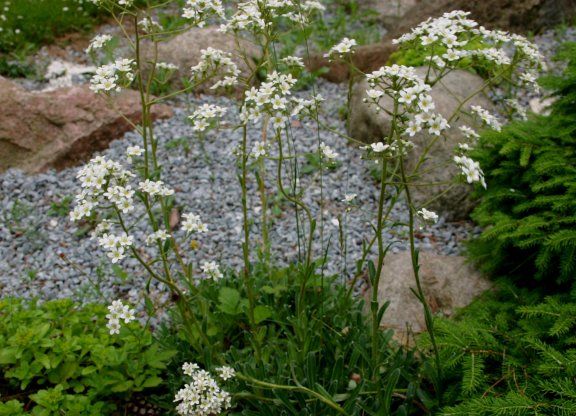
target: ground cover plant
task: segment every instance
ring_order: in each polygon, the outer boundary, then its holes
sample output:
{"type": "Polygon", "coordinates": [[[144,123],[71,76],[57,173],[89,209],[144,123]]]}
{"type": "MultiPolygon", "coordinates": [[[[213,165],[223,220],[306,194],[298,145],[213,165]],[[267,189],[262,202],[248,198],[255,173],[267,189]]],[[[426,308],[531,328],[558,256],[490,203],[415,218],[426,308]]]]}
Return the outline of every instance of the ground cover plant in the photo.
{"type": "MultiPolygon", "coordinates": [[[[99,306],[78,309],[69,302],[25,305],[17,300],[5,300],[9,316],[0,333],[0,365],[6,366],[4,377],[17,394],[27,395],[28,401],[14,399],[1,404],[0,413],[65,414],[110,414],[134,393],[161,385],[154,398],[165,414],[194,415],[237,415],[379,415],[501,413],[503,398],[519,408],[510,412],[557,408],[563,395],[573,395],[572,389],[554,390],[540,379],[549,375],[562,384],[562,368],[552,368],[550,358],[569,362],[572,353],[564,336],[572,326],[570,304],[563,306],[558,321],[545,317],[563,298],[548,298],[536,306],[485,303],[472,319],[450,324],[434,317],[420,280],[420,260],[414,237],[419,229],[438,220],[438,215],[412,199],[415,186],[428,186],[419,179],[428,156],[458,118],[472,115],[483,128],[500,131],[508,116],[523,115],[513,95],[521,88],[536,88],[535,78],[544,67],[538,49],[523,37],[479,27],[465,12],[455,11],[427,21],[396,41],[405,55],[425,56],[425,77],[406,65],[391,65],[365,75],[352,66],[351,56],[360,40],[346,37],[328,48],[328,58],[342,61],[368,80],[365,102],[391,117],[391,129],[374,144],[359,143],[339,131],[343,144],[357,147],[368,167],[379,167],[378,208],[372,219],[372,233],[363,237],[363,256],[356,260],[354,281],[342,285],[343,276],[330,276],[324,270],[327,259],[322,192],[318,202],[308,202],[300,177],[313,173],[321,178],[338,162],[338,149],[329,147],[316,136],[316,153],[299,154],[290,130],[293,122],[309,121],[320,130],[332,128],[321,121],[323,101],[310,81],[307,98],[293,94],[300,79],[307,76],[302,57],[287,55],[282,39],[301,43],[299,50],[307,51],[312,33],[309,26],[325,9],[317,1],[247,1],[230,8],[216,0],[136,4],[130,0],[92,0],[99,13],[108,13],[126,34],[124,56],[107,49],[114,41],[106,34],[94,37],[88,51],[99,67],[89,85],[95,93],[109,99],[126,87],[139,91],[143,122],[132,125],[142,139],[140,145],[128,147],[122,159],[112,160],[98,155],[77,172],[82,189],[71,205],[68,200],[52,207],[54,216],[71,206],[70,218],[90,230],[108,260],[119,268],[131,257],[147,275],[141,286],[149,289],[152,281],[160,282],[170,295],[169,306],[157,304],[149,290],[140,301],[145,329],[134,322],[132,306],[110,298],[107,311],[99,306]],[[198,135],[188,140],[205,140],[205,131],[218,128],[224,141],[229,128],[242,132],[242,141],[234,151],[238,184],[242,195],[241,269],[227,271],[214,260],[196,261],[210,214],[179,203],[179,191],[166,182],[158,156],[158,141],[150,113],[153,106],[202,87],[238,96],[237,109],[205,104],[189,109],[189,121],[198,135]],[[421,303],[428,333],[414,349],[395,344],[391,331],[382,331],[387,307],[375,289],[365,301],[354,294],[355,282],[363,277],[377,289],[386,257],[396,242],[385,239],[384,231],[390,224],[390,212],[400,199],[407,201],[409,249],[416,296],[421,303]],[[238,41],[237,56],[207,47],[198,64],[189,70],[183,88],[171,88],[170,80],[178,67],[157,59],[159,44],[188,29],[217,23],[238,41]],[[429,90],[454,69],[482,69],[484,84],[475,95],[496,87],[512,94],[501,102],[501,117],[477,106],[465,111],[465,104],[475,96],[464,97],[456,111],[446,117],[438,114],[429,90]],[[284,213],[296,216],[299,255],[289,267],[279,267],[272,253],[274,216],[284,213]],[[81,352],[62,361],[52,343],[63,343],[70,331],[81,352]],[[415,166],[407,167],[405,159],[421,135],[427,143],[415,166]],[[518,380],[514,375],[524,369],[537,380],[524,375],[527,388],[504,389],[518,380]],[[259,50],[257,59],[243,50],[241,40],[247,40],[259,50]],[[179,16],[171,21],[158,11],[164,7],[175,7],[179,16]],[[510,342],[531,337],[531,350],[521,343],[508,350],[510,342]],[[222,114],[236,114],[234,125],[219,123],[222,114]],[[537,359],[535,350],[549,354],[528,367],[524,361],[537,359]],[[142,223],[148,228],[144,239],[133,231],[142,223]],[[500,382],[497,375],[501,368],[512,369],[500,382]],[[545,387],[551,392],[543,401],[536,396],[545,387]],[[146,328],[154,321],[154,340],[146,328]],[[511,327],[514,319],[521,319],[520,328],[511,327]],[[17,343],[23,333],[32,341],[17,343]],[[251,209],[253,200],[259,201],[260,210],[251,209]],[[499,312],[496,328],[490,319],[499,312]],[[383,96],[391,100],[390,107],[382,103],[383,96]],[[524,327],[539,318],[533,329],[524,327]]],[[[491,189],[490,175],[469,151],[478,144],[478,133],[470,126],[460,127],[462,142],[453,150],[452,161],[461,170],[456,180],[491,189]]],[[[351,216],[356,196],[350,193],[342,198],[351,216]]]]}
{"type": "Polygon", "coordinates": [[[80,415],[112,414],[116,411],[124,411],[131,398],[137,393],[146,391],[148,394],[163,383],[161,376],[170,359],[177,352],[172,349],[165,349],[155,342],[150,331],[136,323],[131,309],[117,305],[109,310],[101,305],[91,305],[80,307],[69,300],[49,301],[45,303],[29,302],[14,298],[4,298],[0,302],[0,357],[2,402],[0,406],[0,415],[10,416],[30,414],[35,415],[53,415],[57,414],[80,415]],[[120,338],[110,334],[106,324],[107,313],[120,315],[125,325],[120,338]]]}
{"type": "Polygon", "coordinates": [[[7,54],[14,52],[20,53],[24,50],[31,49],[50,41],[66,33],[86,30],[92,28],[102,14],[98,8],[90,1],[78,0],[3,0],[0,4],[1,9],[0,22],[0,52],[7,54]]]}

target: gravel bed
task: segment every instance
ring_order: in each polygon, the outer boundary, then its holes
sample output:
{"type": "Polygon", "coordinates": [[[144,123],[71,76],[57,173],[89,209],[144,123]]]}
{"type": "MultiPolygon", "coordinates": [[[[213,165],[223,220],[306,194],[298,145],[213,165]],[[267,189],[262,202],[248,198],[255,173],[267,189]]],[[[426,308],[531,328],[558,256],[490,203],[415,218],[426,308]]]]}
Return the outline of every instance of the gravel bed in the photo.
{"type": "MultiPolygon", "coordinates": [[[[126,259],[117,266],[112,265],[83,227],[73,223],[67,217],[66,198],[72,197],[80,190],[76,175],[78,167],[64,170],[29,176],[15,169],[0,175],[0,294],[48,299],[70,297],[83,301],[109,299],[122,296],[133,302],[140,300],[146,277],[142,269],[134,260],[126,259]]],[[[222,124],[234,124],[236,102],[226,97],[190,96],[174,101],[175,117],[156,124],[160,163],[164,168],[162,179],[176,190],[176,204],[182,212],[199,213],[210,229],[200,240],[200,247],[192,252],[196,265],[205,260],[217,260],[222,266],[237,269],[242,263],[241,240],[242,215],[234,152],[241,140],[241,131],[225,129],[209,133],[203,141],[198,140],[186,119],[195,106],[206,102],[230,108],[222,124]]],[[[293,139],[298,155],[316,151],[319,140],[338,151],[338,166],[321,176],[317,170],[303,176],[299,183],[305,191],[305,200],[317,218],[322,218],[324,241],[315,244],[315,254],[319,257],[325,248],[328,254],[326,273],[339,273],[343,278],[351,276],[355,260],[362,255],[362,242],[371,236],[371,222],[375,217],[378,188],[361,156],[362,152],[334,134],[324,131],[318,132],[313,121],[292,124],[293,139]],[[345,218],[347,262],[341,254],[337,217],[345,218]],[[342,198],[349,193],[357,193],[354,207],[348,212],[342,198]]],[[[418,233],[417,245],[423,249],[447,255],[461,254],[463,240],[480,231],[468,222],[448,223],[441,218],[436,225],[426,227],[418,233]]],[[[291,206],[280,200],[273,204],[278,211],[274,218],[270,236],[274,261],[280,265],[296,260],[298,253],[295,217],[291,206]]],[[[320,81],[318,91],[325,99],[322,120],[343,133],[345,124],[338,116],[346,97],[346,87],[320,81]]],[[[140,144],[140,138],[134,133],[128,133],[122,139],[114,141],[102,155],[122,162],[127,146],[140,144]]],[[[386,239],[395,241],[392,252],[407,250],[406,227],[392,226],[386,231],[386,239]]],[[[535,39],[547,56],[555,50],[559,36],[552,31],[535,39]]],[[[252,215],[260,209],[253,174],[248,184],[252,215]]],[[[391,213],[391,223],[407,221],[407,207],[400,202],[391,213]]],[[[140,246],[148,232],[143,223],[135,227],[133,234],[140,246]]],[[[167,293],[153,284],[152,292],[160,302],[167,299],[167,293]]],[[[249,139],[251,143],[258,139],[262,129],[251,127],[249,139]]],[[[258,240],[259,220],[256,213],[252,230],[254,241],[258,240]]],[[[564,40],[576,39],[576,31],[569,29],[561,35],[564,40]]],[[[273,201],[276,190],[272,183],[269,189],[273,201]]]]}
{"type": "MultiPolygon", "coordinates": [[[[144,278],[141,267],[128,258],[114,268],[94,241],[66,216],[66,204],[57,204],[78,192],[77,167],[61,171],[29,176],[13,169],[0,176],[0,202],[4,218],[0,225],[0,289],[1,295],[40,296],[44,298],[69,297],[92,299],[96,296],[88,278],[99,281],[100,288],[106,298],[133,291],[128,295],[135,298],[144,278]]],[[[241,131],[223,130],[208,134],[202,142],[197,139],[185,117],[191,112],[184,107],[175,107],[175,117],[156,125],[160,164],[164,167],[163,180],[176,190],[176,203],[182,212],[198,213],[208,225],[210,231],[200,239],[200,248],[194,252],[195,261],[215,260],[227,267],[238,268],[242,262],[241,247],[242,215],[234,152],[241,140],[241,131]]],[[[340,253],[337,218],[346,216],[348,273],[361,253],[362,240],[370,237],[370,223],[374,218],[378,188],[361,157],[362,152],[351,146],[335,134],[320,132],[319,136],[314,122],[302,122],[291,127],[298,154],[317,151],[318,138],[338,151],[339,166],[321,175],[317,170],[303,176],[299,182],[306,191],[305,200],[318,218],[321,192],[324,200],[323,212],[324,246],[328,251],[327,274],[342,271],[344,261],[340,253]],[[346,214],[347,205],[342,200],[347,193],[357,193],[356,205],[346,214]]],[[[295,218],[292,207],[282,201],[277,202],[279,213],[273,220],[270,237],[275,261],[281,264],[296,260],[298,253],[295,218]]],[[[472,227],[469,223],[451,224],[441,220],[437,225],[423,229],[417,242],[421,248],[447,254],[457,254],[472,227]]],[[[326,99],[323,120],[344,132],[344,126],[338,115],[341,103],[345,102],[346,89],[342,86],[321,82],[318,90],[326,99]]],[[[102,155],[122,162],[127,146],[141,144],[138,135],[129,132],[123,139],[114,141],[102,155]]],[[[189,96],[185,99],[193,106],[207,102],[231,108],[223,123],[232,122],[236,103],[228,98],[207,96],[195,97],[189,96]]],[[[388,230],[385,238],[398,241],[392,251],[405,250],[407,244],[404,227],[396,226],[388,230]]],[[[260,210],[256,182],[252,174],[248,185],[252,212],[260,210]]],[[[401,202],[391,213],[391,222],[407,222],[407,209],[401,202]]],[[[148,230],[142,223],[133,233],[137,241],[142,242],[148,230]]],[[[251,130],[250,142],[259,139],[260,129],[251,130]]],[[[256,217],[253,232],[256,242],[259,232],[259,221],[256,217]]],[[[315,247],[317,256],[321,255],[323,245],[319,242],[315,247]]],[[[277,191],[272,183],[269,188],[272,201],[277,191]]],[[[274,178],[272,161],[269,167],[269,178],[274,178]]]]}

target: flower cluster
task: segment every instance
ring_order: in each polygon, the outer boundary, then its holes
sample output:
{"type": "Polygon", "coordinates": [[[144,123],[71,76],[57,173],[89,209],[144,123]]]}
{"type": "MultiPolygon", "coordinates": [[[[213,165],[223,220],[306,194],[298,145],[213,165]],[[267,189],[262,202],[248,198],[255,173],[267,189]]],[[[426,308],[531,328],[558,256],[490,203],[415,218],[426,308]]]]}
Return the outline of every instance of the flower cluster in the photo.
{"type": "Polygon", "coordinates": [[[160,62],[159,61],[156,65],[156,68],[162,70],[170,71],[174,71],[178,69],[178,66],[172,63],[160,62]]]}
{"type": "MultiPolygon", "coordinates": [[[[387,95],[402,105],[399,119],[403,120],[399,127],[402,134],[412,137],[426,127],[429,134],[440,136],[442,132],[450,127],[445,119],[441,115],[432,113],[435,105],[429,93],[431,87],[418,76],[414,68],[396,65],[387,67],[383,67],[367,75],[367,81],[370,87],[366,92],[367,97],[364,101],[373,104],[377,110],[381,109],[379,101],[383,95],[387,95]]],[[[386,150],[382,147],[380,151],[386,150]]]]}
{"type": "Polygon", "coordinates": [[[134,75],[132,72],[134,64],[134,60],[130,59],[118,59],[113,63],[104,65],[96,69],[96,74],[92,77],[91,81],[90,89],[96,93],[103,92],[108,93],[112,91],[120,91],[120,87],[129,85],[134,79],[134,75]]]}
{"type": "Polygon", "coordinates": [[[194,131],[202,132],[206,130],[210,125],[210,121],[218,117],[222,117],[226,112],[228,110],[224,107],[208,104],[202,104],[192,115],[188,117],[192,122],[194,131]]]}
{"type": "Polygon", "coordinates": [[[126,151],[127,161],[128,163],[132,163],[132,158],[134,157],[138,157],[140,156],[145,152],[144,149],[139,146],[129,146],[126,151]]]}
{"type": "Polygon", "coordinates": [[[422,209],[418,211],[418,215],[426,222],[431,223],[435,223],[437,222],[439,217],[438,216],[435,212],[427,210],[426,208],[422,208],[422,209]]]}
{"type": "MultiPolygon", "coordinates": [[[[225,391],[220,388],[210,373],[204,370],[200,369],[198,365],[194,363],[185,363],[182,367],[184,374],[191,378],[191,382],[187,384],[177,392],[174,402],[179,402],[176,409],[179,415],[186,416],[208,416],[217,415],[231,407],[231,396],[225,391]]],[[[224,372],[226,376],[233,377],[234,373],[233,370],[224,372]]]]}
{"type": "Polygon", "coordinates": [[[285,64],[289,67],[293,67],[304,68],[304,63],[302,59],[302,58],[294,56],[288,56],[286,57],[281,59],[281,62],[285,64]]]}
{"type": "Polygon", "coordinates": [[[174,194],[174,190],[169,188],[161,181],[152,181],[147,178],[144,182],[139,182],[139,188],[142,192],[147,193],[150,197],[161,196],[169,196],[174,194]]]}
{"type": "Polygon", "coordinates": [[[300,100],[290,97],[292,88],[296,84],[296,79],[289,74],[282,74],[275,71],[269,75],[267,81],[262,83],[259,88],[252,87],[250,90],[246,91],[244,105],[241,110],[240,118],[245,123],[252,122],[257,123],[264,113],[269,116],[275,129],[279,129],[284,127],[290,116],[295,116],[307,106],[313,105],[313,101],[300,100]]]}
{"type": "Polygon", "coordinates": [[[202,269],[203,273],[207,276],[207,278],[214,280],[218,280],[222,278],[223,276],[222,272],[220,270],[219,266],[213,261],[207,261],[202,264],[202,269]]]}
{"type": "Polygon", "coordinates": [[[99,204],[106,205],[110,205],[123,212],[128,212],[134,209],[132,201],[134,192],[128,184],[128,180],[135,175],[126,170],[118,163],[99,156],[93,159],[78,172],[77,177],[80,181],[83,189],[76,197],[77,204],[70,214],[71,220],[76,221],[91,215],[94,208],[99,204]]]}
{"type": "Polygon", "coordinates": [[[211,86],[211,90],[216,88],[234,86],[237,82],[240,71],[237,66],[233,61],[231,53],[226,53],[220,50],[209,47],[209,48],[201,50],[201,57],[199,63],[195,66],[191,68],[192,77],[195,82],[202,82],[217,75],[219,76],[219,80],[211,86]]]}
{"type": "Polygon", "coordinates": [[[464,135],[467,139],[475,141],[476,140],[480,137],[479,136],[473,129],[468,126],[460,126],[459,128],[460,130],[464,135]]]}
{"type": "Polygon", "coordinates": [[[514,62],[516,67],[512,75],[513,81],[520,81],[537,89],[535,73],[545,68],[545,62],[536,45],[528,41],[525,37],[501,31],[489,30],[481,26],[476,22],[468,18],[469,12],[455,10],[435,19],[429,19],[419,25],[410,32],[393,41],[401,45],[415,43],[426,48],[431,53],[428,58],[433,66],[440,70],[457,67],[460,61],[464,59],[478,60],[494,64],[496,71],[509,66],[514,62]],[[470,48],[471,42],[479,43],[483,46],[479,48],[470,48]],[[503,48],[504,44],[510,47],[503,48]]]}
{"type": "Polygon", "coordinates": [[[194,233],[192,232],[203,233],[208,231],[207,226],[201,220],[200,216],[194,214],[188,213],[181,215],[184,219],[182,223],[182,229],[187,233],[194,233]]]}
{"type": "Polygon", "coordinates": [[[134,3],[134,0],[90,0],[94,5],[100,6],[106,2],[106,1],[110,1],[115,4],[119,6],[127,7],[131,7],[134,3]]]}
{"type": "Polygon", "coordinates": [[[275,19],[285,18],[302,25],[306,24],[309,20],[310,16],[313,12],[326,9],[319,1],[308,0],[301,2],[296,2],[292,0],[269,0],[265,2],[254,0],[249,0],[238,4],[235,14],[219,29],[224,32],[236,32],[244,30],[248,30],[257,33],[262,32],[271,26],[274,22],[265,19],[275,19]]]}
{"type": "Polygon", "coordinates": [[[109,330],[111,335],[115,334],[119,334],[122,319],[126,325],[135,319],[134,310],[125,305],[119,300],[114,300],[110,306],[108,306],[109,314],[105,315],[108,320],[107,327],[109,330]]]}
{"type": "Polygon", "coordinates": [[[160,229],[147,236],[146,240],[146,244],[149,245],[153,244],[158,241],[164,241],[170,237],[170,235],[167,231],[163,229],[160,229]]]}
{"type": "Polygon", "coordinates": [[[333,59],[333,58],[338,57],[342,58],[343,57],[354,52],[353,48],[358,45],[357,44],[356,40],[345,37],[341,41],[341,42],[331,48],[327,54],[325,54],[325,57],[333,59]]]}
{"type": "Polygon", "coordinates": [[[192,24],[202,28],[205,24],[207,19],[213,16],[224,18],[224,9],[221,0],[186,0],[182,15],[185,19],[190,19],[192,24]]]}
{"type": "Polygon", "coordinates": [[[116,263],[126,257],[126,250],[133,245],[133,237],[128,235],[124,232],[117,236],[112,233],[112,222],[108,220],[104,220],[97,225],[91,235],[91,239],[97,239],[99,246],[105,250],[109,259],[110,259],[112,263],[116,263]]]}
{"type": "Polygon", "coordinates": [[[163,30],[162,25],[155,20],[148,16],[138,22],[138,25],[140,29],[146,33],[150,33],[159,32],[163,30]]]}
{"type": "Polygon", "coordinates": [[[497,131],[501,131],[501,124],[495,116],[491,114],[486,110],[479,106],[471,106],[472,112],[479,116],[486,125],[493,129],[497,131]]]}
{"type": "Polygon", "coordinates": [[[463,176],[464,174],[468,183],[480,182],[483,187],[486,188],[486,184],[483,172],[480,167],[479,163],[466,156],[454,156],[454,160],[461,169],[463,176]]]}
{"type": "Polygon", "coordinates": [[[86,48],[86,53],[90,53],[102,48],[106,43],[112,40],[112,36],[111,36],[107,34],[101,34],[103,35],[98,35],[93,38],[90,43],[87,49],[86,48]]]}
{"type": "Polygon", "coordinates": [[[334,160],[339,155],[335,151],[323,142],[321,142],[319,148],[320,148],[321,156],[329,160],[334,160]]]}

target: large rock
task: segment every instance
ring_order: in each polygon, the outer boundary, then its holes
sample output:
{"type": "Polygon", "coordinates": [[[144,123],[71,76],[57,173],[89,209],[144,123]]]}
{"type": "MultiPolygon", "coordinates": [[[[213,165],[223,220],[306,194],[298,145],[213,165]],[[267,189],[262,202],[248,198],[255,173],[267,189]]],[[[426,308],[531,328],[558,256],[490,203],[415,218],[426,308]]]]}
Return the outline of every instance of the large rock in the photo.
{"type": "MultiPolygon", "coordinates": [[[[193,28],[167,41],[158,44],[157,58],[158,62],[172,63],[178,66],[178,70],[174,74],[170,81],[171,85],[175,87],[183,87],[182,78],[190,78],[190,68],[198,64],[201,57],[201,51],[210,47],[232,54],[232,59],[238,66],[243,77],[249,77],[261,55],[260,50],[253,44],[246,40],[237,41],[233,35],[220,32],[217,27],[205,27],[203,28],[193,28]]],[[[150,43],[143,46],[143,58],[148,61],[152,60],[154,56],[154,51],[150,43]]],[[[196,92],[210,92],[210,84],[204,84],[197,87],[196,92]]]]}
{"type": "MultiPolygon", "coordinates": [[[[461,256],[447,256],[439,255],[428,252],[420,252],[419,259],[420,264],[419,275],[424,294],[433,314],[437,316],[451,316],[456,309],[464,307],[471,303],[476,297],[491,288],[491,283],[487,280],[476,270],[466,263],[466,259],[461,256]]],[[[426,329],[423,307],[412,291],[416,284],[409,251],[396,254],[389,254],[385,259],[384,266],[378,288],[378,299],[380,305],[390,301],[381,323],[382,327],[395,329],[397,338],[405,337],[408,332],[419,333],[426,329]]],[[[367,291],[366,296],[366,310],[369,310],[369,304],[371,297],[371,291],[367,291]]]]}
{"type": "Polygon", "coordinates": [[[407,12],[413,8],[416,4],[420,4],[424,0],[360,0],[359,4],[362,9],[369,11],[374,12],[376,16],[383,24],[387,29],[395,26],[399,20],[404,18],[407,12]]]}
{"type": "Polygon", "coordinates": [[[538,32],[548,28],[552,28],[559,24],[569,22],[576,14],[576,0],[483,0],[479,1],[461,0],[423,0],[407,11],[384,39],[389,40],[399,36],[409,31],[423,21],[430,17],[435,18],[446,12],[456,10],[462,10],[471,12],[470,17],[487,28],[504,30],[516,33],[538,32]]]}
{"type": "MultiPolygon", "coordinates": [[[[30,92],[4,78],[0,77],[0,150],[0,172],[12,167],[21,169],[30,173],[35,173],[51,168],[59,169],[77,164],[88,159],[95,152],[106,148],[111,141],[120,137],[133,128],[122,117],[119,112],[134,123],[139,123],[141,119],[139,95],[136,91],[124,91],[112,100],[115,110],[110,108],[106,100],[90,91],[87,85],[58,89],[47,92],[30,92]]],[[[163,104],[153,107],[153,118],[165,118],[172,115],[171,109],[163,104]]]]}
{"type": "MultiPolygon", "coordinates": [[[[428,158],[419,171],[427,171],[418,179],[418,183],[447,183],[460,174],[460,169],[455,166],[453,161],[454,151],[457,145],[465,141],[458,127],[464,125],[477,127],[469,115],[462,114],[459,118],[451,122],[451,128],[445,132],[446,139],[439,139],[428,154],[428,158]]],[[[376,111],[375,106],[363,102],[369,85],[364,79],[355,84],[352,93],[349,136],[367,143],[378,142],[389,135],[391,127],[391,116],[383,111],[376,111]]],[[[472,186],[467,184],[459,184],[444,194],[447,185],[434,185],[413,187],[414,202],[419,206],[425,205],[427,209],[443,214],[448,221],[465,219],[476,204],[471,196],[472,186]],[[426,203],[433,198],[437,198],[430,203],[426,203]]],[[[451,72],[432,88],[431,94],[436,106],[434,111],[449,119],[463,101],[482,87],[485,82],[478,76],[460,69],[451,72]]],[[[429,135],[423,132],[412,138],[416,146],[407,157],[407,169],[411,169],[421,156],[423,148],[432,140],[429,135]]],[[[490,111],[494,105],[483,95],[477,95],[463,105],[462,110],[468,113],[471,105],[478,105],[490,111]]],[[[381,106],[392,111],[393,101],[387,95],[379,100],[381,106]]],[[[422,77],[426,76],[426,68],[416,68],[417,73],[422,77]]]]}

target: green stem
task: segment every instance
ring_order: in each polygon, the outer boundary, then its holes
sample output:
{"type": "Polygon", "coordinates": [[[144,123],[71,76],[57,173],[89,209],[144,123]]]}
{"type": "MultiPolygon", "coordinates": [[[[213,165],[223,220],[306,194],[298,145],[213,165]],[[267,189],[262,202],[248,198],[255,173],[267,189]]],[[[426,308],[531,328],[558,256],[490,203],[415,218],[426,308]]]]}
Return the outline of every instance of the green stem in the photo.
{"type": "Polygon", "coordinates": [[[236,373],[236,378],[243,380],[256,386],[273,390],[282,390],[306,393],[307,394],[312,396],[330,407],[336,411],[340,414],[345,415],[349,414],[336,403],[328,398],[316,392],[301,385],[294,386],[277,384],[261,381],[248,376],[246,376],[240,373],[236,373]]]}
{"type": "MultiPolygon", "coordinates": [[[[434,354],[438,381],[440,383],[442,379],[442,370],[440,360],[439,350],[437,344],[434,331],[434,322],[430,307],[426,299],[421,283],[419,271],[418,253],[415,246],[415,228],[414,213],[410,188],[406,180],[405,168],[402,157],[400,160],[400,171],[404,184],[404,189],[406,196],[408,206],[409,220],[409,236],[411,261],[417,288],[416,292],[419,300],[423,306],[426,326],[427,331],[430,337],[431,342],[434,354]]],[[[442,395],[442,390],[438,391],[439,400],[441,403],[442,395]]]]}

